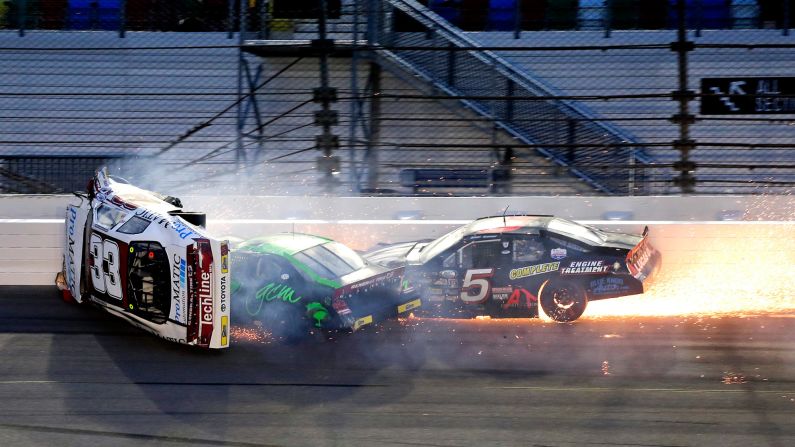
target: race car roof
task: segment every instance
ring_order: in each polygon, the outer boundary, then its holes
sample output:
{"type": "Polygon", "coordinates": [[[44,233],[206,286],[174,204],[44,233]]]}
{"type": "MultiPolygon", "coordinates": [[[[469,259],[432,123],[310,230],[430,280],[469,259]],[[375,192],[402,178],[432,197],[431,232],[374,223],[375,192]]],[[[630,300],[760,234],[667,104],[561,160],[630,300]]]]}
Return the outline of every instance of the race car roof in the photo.
{"type": "Polygon", "coordinates": [[[240,244],[237,248],[252,251],[271,253],[278,255],[292,255],[310,248],[330,242],[332,240],[318,236],[300,233],[280,233],[280,234],[265,236],[248,240],[240,244]]]}
{"type": "Polygon", "coordinates": [[[542,215],[507,215],[505,216],[494,216],[477,219],[467,225],[464,234],[468,234],[488,232],[499,230],[499,232],[508,232],[522,228],[545,228],[553,218],[552,216],[542,215]]]}

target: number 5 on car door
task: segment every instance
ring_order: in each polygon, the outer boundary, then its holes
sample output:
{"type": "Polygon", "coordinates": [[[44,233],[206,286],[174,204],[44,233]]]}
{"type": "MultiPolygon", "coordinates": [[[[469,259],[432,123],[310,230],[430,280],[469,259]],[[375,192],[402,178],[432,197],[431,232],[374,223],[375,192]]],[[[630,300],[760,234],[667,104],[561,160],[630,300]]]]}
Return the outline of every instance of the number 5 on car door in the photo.
{"type": "Polygon", "coordinates": [[[491,283],[490,279],[493,275],[494,270],[491,268],[487,269],[467,269],[461,290],[460,297],[463,302],[469,304],[479,304],[485,302],[490,295],[491,283]]]}

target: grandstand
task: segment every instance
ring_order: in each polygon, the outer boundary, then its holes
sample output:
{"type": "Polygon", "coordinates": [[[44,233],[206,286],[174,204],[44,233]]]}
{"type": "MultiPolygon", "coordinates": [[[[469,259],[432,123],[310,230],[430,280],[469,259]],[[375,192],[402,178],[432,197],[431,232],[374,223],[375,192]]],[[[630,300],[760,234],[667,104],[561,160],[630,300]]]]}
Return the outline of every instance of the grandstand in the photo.
{"type": "MultiPolygon", "coordinates": [[[[337,89],[339,120],[331,129],[340,138],[338,175],[327,177],[318,169],[315,113],[320,106],[312,100],[312,90],[320,85],[321,59],[290,54],[257,54],[257,43],[280,42],[283,47],[319,37],[317,11],[312,2],[251,1],[241,16],[237,1],[53,1],[3,2],[0,13],[0,107],[0,180],[2,192],[47,192],[74,189],[91,165],[110,163],[128,176],[151,187],[200,192],[250,191],[261,194],[371,193],[386,194],[678,194],[674,167],[683,154],[673,148],[682,126],[669,120],[679,111],[671,93],[679,88],[677,54],[669,48],[676,39],[675,0],[530,0],[327,2],[327,38],[358,39],[352,54],[328,59],[329,84],[337,89]],[[376,110],[368,78],[371,61],[381,67],[376,110]],[[268,82],[253,91],[248,79],[268,82]]],[[[698,91],[700,78],[735,76],[787,76],[795,47],[788,33],[795,6],[791,0],[686,0],[688,37],[697,47],[689,53],[688,88],[698,91]]],[[[689,131],[697,146],[689,155],[696,163],[697,193],[787,192],[794,181],[791,115],[718,117],[699,115],[697,99],[688,106],[695,119],[689,131]]]]}

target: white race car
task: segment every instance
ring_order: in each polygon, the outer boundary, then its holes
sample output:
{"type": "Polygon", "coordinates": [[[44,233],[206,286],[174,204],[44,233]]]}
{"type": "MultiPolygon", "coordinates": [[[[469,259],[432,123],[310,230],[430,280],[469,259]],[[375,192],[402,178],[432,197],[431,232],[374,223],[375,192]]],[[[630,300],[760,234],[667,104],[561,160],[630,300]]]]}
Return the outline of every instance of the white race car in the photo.
{"type": "Polygon", "coordinates": [[[143,329],[169,341],[212,349],[228,347],[230,342],[230,285],[227,242],[211,238],[203,227],[205,218],[204,214],[184,212],[178,199],[138,188],[118,178],[111,178],[105,169],[100,169],[89,183],[87,194],[76,193],[81,202],[68,205],[66,212],[66,233],[63,271],[55,278],[65,300],[93,304],[143,329]]]}

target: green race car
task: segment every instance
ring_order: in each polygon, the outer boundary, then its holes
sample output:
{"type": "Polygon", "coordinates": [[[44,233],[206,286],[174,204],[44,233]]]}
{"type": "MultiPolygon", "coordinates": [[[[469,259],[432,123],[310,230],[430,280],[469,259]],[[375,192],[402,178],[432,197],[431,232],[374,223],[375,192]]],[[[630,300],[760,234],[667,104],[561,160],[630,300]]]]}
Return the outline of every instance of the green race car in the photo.
{"type": "Polygon", "coordinates": [[[325,330],[354,330],[405,313],[420,306],[421,300],[405,287],[403,275],[405,267],[389,268],[366,261],[357,252],[338,242],[314,235],[295,233],[284,233],[242,241],[232,250],[231,257],[234,273],[232,281],[233,317],[236,321],[256,321],[277,336],[285,338],[301,338],[315,328],[325,330]]]}

